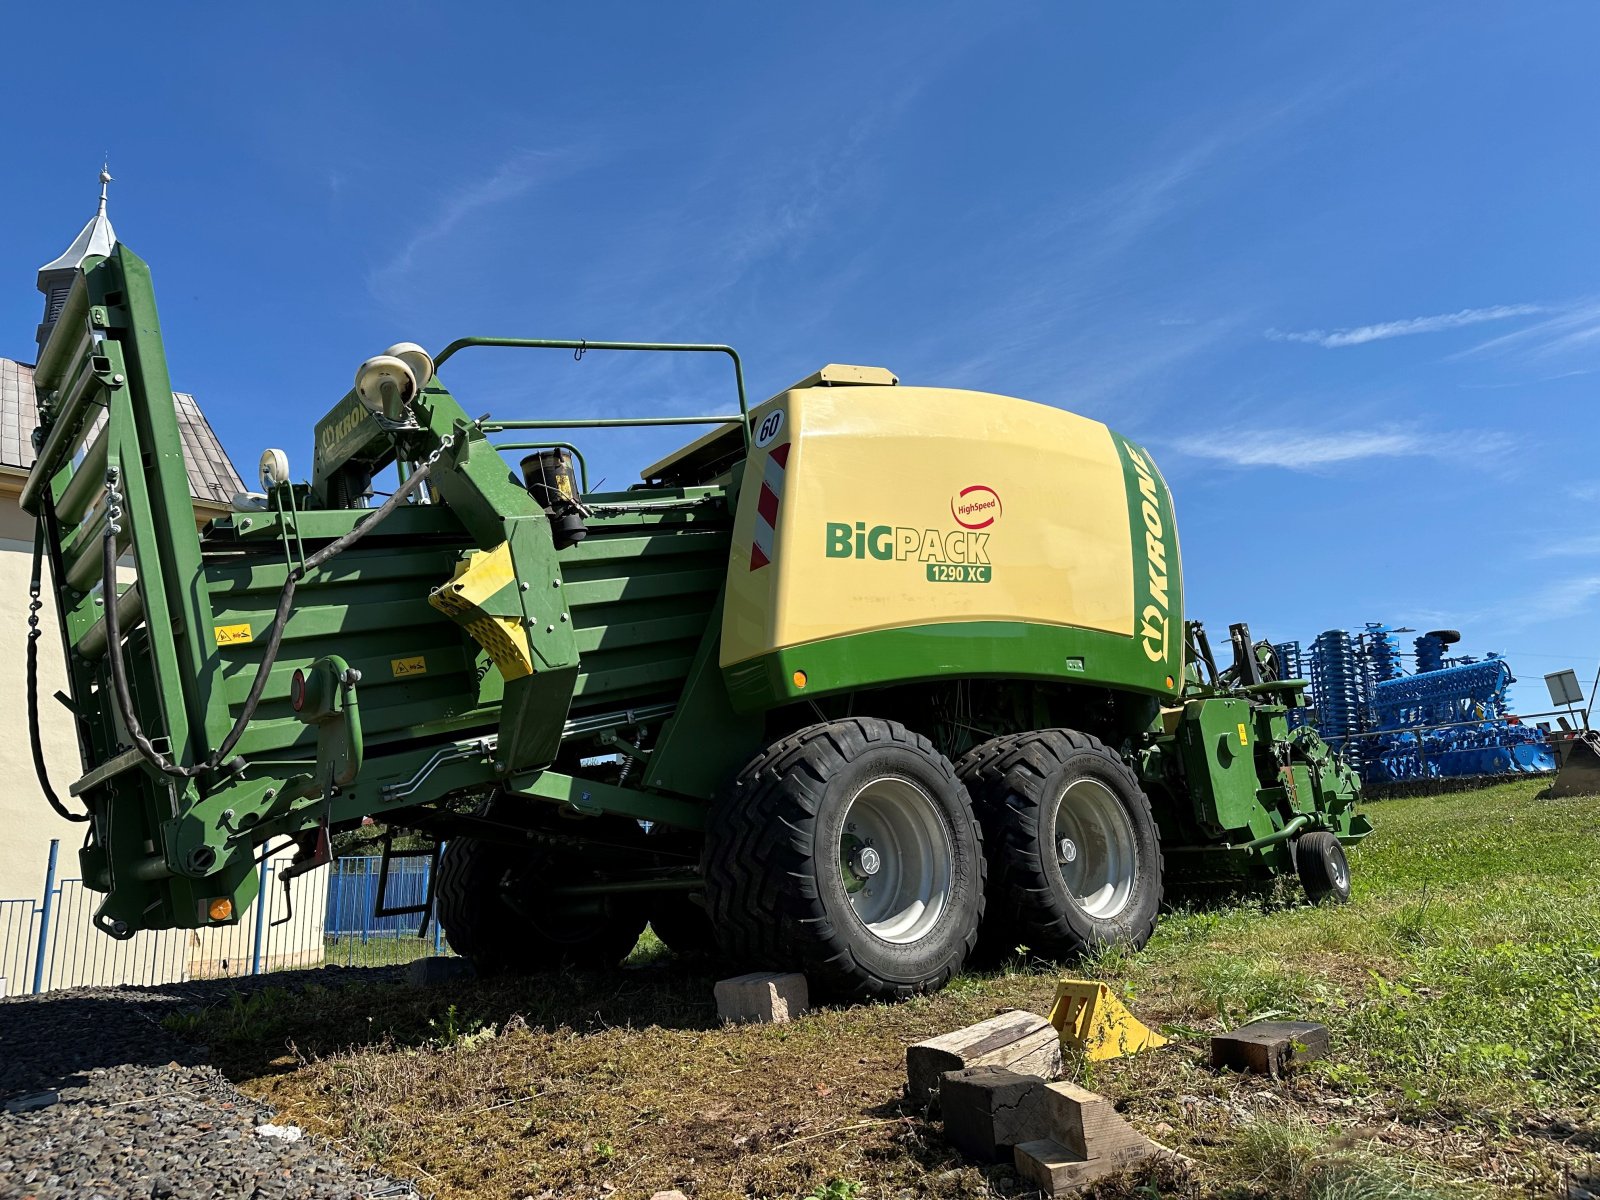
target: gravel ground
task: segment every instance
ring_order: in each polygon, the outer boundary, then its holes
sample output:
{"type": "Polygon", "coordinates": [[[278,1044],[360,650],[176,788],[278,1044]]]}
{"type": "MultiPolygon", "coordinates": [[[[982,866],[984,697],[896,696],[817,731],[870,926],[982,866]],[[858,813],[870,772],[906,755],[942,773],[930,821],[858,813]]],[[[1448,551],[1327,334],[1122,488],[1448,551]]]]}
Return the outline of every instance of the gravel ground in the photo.
{"type": "Polygon", "coordinates": [[[336,982],[331,976],[388,977],[389,969],[344,971],[332,967],[314,971],[276,973],[254,979],[209,981],[140,989],[85,988],[0,1001],[0,1198],[94,1198],[327,1197],[415,1198],[412,1184],[366,1173],[340,1159],[333,1147],[307,1136],[294,1141],[257,1134],[257,1127],[273,1122],[271,1110],[239,1093],[219,1071],[205,1063],[204,1050],[169,1034],[159,1023],[170,1012],[216,1001],[234,990],[336,982]]]}

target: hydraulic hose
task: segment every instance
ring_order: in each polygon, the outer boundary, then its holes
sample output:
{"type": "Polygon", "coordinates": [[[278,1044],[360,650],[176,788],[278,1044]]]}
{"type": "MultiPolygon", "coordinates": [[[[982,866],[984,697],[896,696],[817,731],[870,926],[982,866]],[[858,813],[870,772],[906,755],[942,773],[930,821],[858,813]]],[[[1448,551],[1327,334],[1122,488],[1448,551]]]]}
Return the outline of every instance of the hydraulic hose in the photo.
{"type": "Polygon", "coordinates": [[[42,606],[40,599],[43,554],[45,541],[45,515],[42,507],[37,525],[30,586],[29,629],[26,652],[27,704],[32,755],[39,784],[49,804],[60,817],[73,822],[87,822],[90,818],[89,812],[76,813],[66,807],[52,788],[42,746],[38,708],[38,640],[41,635],[38,613],[42,606]]]}
{"type": "Polygon", "coordinates": [[[116,518],[120,513],[120,495],[113,490],[110,497],[112,505],[103,540],[103,568],[107,648],[113,691],[120,716],[142,757],[163,773],[180,778],[194,778],[218,768],[226,759],[252,719],[262,697],[280,646],[299,580],[360,540],[402,504],[428,477],[439,453],[453,444],[454,436],[445,438],[440,447],[368,518],[288,572],[275,612],[273,627],[249,692],[236,722],[208,760],[191,766],[178,765],[159,751],[143,730],[134,708],[122,659],[120,630],[116,610],[116,518]]]}

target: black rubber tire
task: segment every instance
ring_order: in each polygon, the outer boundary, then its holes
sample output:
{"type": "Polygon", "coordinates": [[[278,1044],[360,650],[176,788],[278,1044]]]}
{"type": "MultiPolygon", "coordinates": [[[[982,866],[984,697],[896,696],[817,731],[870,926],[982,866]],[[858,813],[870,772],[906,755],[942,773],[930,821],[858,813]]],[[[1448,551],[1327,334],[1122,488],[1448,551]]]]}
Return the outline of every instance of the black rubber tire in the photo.
{"type": "Polygon", "coordinates": [[[635,946],[646,922],[645,914],[635,900],[626,897],[597,899],[589,912],[575,913],[540,898],[540,884],[571,881],[541,855],[471,837],[456,837],[447,846],[440,865],[435,897],[438,919],[452,948],[484,975],[533,973],[562,966],[615,967],[635,946]]]}
{"type": "Polygon", "coordinates": [[[742,969],[803,970],[814,995],[828,999],[900,998],[940,989],[961,970],[976,941],[983,910],[985,870],[981,830],[952,764],[926,739],[892,720],[852,718],[810,726],[774,743],[749,763],[713,806],[708,825],[704,865],[709,915],[724,956],[742,969]],[[846,812],[857,795],[872,781],[898,777],[914,783],[933,803],[950,844],[951,883],[943,910],[927,933],[911,943],[895,944],[877,937],[853,911],[839,864],[846,812]]]}
{"type": "Polygon", "coordinates": [[[1325,831],[1312,831],[1299,836],[1293,843],[1295,867],[1308,898],[1314,904],[1346,902],[1350,898],[1351,886],[1349,867],[1342,845],[1333,833],[1325,831]]]}
{"type": "Polygon", "coordinates": [[[989,855],[988,925],[983,940],[987,957],[1002,957],[1025,945],[1031,956],[1053,961],[1067,960],[1109,945],[1144,946],[1153,932],[1162,903],[1164,863],[1150,802],[1130,767],[1094,737],[1073,730],[1052,729],[1005,736],[980,745],[961,759],[956,770],[968,787],[984,829],[989,855]],[[1134,866],[1129,898],[1120,912],[1103,918],[1090,915],[1070,893],[1060,867],[1055,839],[1057,809],[1068,785],[1087,776],[1105,785],[1120,803],[1133,832],[1134,866]]]}
{"type": "Polygon", "coordinates": [[[717,940],[711,920],[704,907],[691,901],[687,895],[678,893],[664,895],[651,900],[648,907],[650,926],[658,938],[676,957],[697,961],[716,958],[717,940]]]}

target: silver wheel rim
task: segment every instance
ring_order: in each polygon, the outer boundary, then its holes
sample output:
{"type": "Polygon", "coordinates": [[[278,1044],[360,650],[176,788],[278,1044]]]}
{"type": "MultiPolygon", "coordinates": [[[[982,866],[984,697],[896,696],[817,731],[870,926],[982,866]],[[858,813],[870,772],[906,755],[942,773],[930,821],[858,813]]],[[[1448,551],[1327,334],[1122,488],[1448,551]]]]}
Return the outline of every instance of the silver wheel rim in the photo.
{"type": "Polygon", "coordinates": [[[919,941],[934,928],[949,901],[954,879],[954,855],[952,837],[935,802],[920,786],[903,777],[889,776],[872,780],[858,790],[846,808],[838,855],[839,867],[852,912],[868,931],[885,942],[902,945],[919,941]]]}
{"type": "Polygon", "coordinates": [[[1058,805],[1055,823],[1055,851],[1066,889],[1080,908],[1092,918],[1107,919],[1120,915],[1131,903],[1138,862],[1136,835],[1133,823],[1119,797],[1108,787],[1096,779],[1082,778],[1068,785],[1058,805]]]}

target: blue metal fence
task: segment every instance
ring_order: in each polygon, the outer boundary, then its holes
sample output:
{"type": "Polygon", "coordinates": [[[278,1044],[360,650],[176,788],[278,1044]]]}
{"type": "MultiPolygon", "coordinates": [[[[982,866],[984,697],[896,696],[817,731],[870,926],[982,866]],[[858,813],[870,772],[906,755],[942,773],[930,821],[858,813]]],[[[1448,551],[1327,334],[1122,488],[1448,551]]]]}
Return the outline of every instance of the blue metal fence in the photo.
{"type": "MultiPolygon", "coordinates": [[[[424,922],[422,913],[380,917],[374,916],[381,875],[378,857],[345,857],[330,865],[325,929],[330,960],[351,963],[372,961],[375,947],[393,943],[402,953],[406,938],[414,947],[420,942],[429,948],[422,952],[414,951],[404,957],[419,957],[423,953],[441,954],[447,952],[441,931],[430,908],[425,939],[416,937],[424,922]]],[[[407,858],[392,860],[383,899],[387,908],[408,908],[421,905],[428,900],[432,862],[430,858],[407,858]]]]}
{"type": "MultiPolygon", "coordinates": [[[[430,911],[426,937],[417,937],[423,914],[373,918],[379,879],[379,859],[346,856],[295,881],[292,896],[276,881],[290,854],[272,855],[261,864],[260,898],[239,924],[208,929],[146,931],[119,942],[96,930],[90,920],[100,899],[77,878],[62,878],[57,872],[59,845],[52,841],[40,899],[0,899],[0,978],[5,981],[3,994],[16,995],[82,985],[149,985],[223,975],[257,974],[273,970],[326,964],[387,965],[450,951],[430,911]]],[[[392,862],[385,899],[390,908],[421,903],[427,898],[431,862],[411,857],[392,862]]]]}

